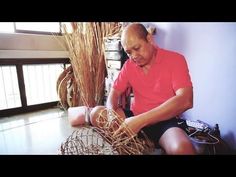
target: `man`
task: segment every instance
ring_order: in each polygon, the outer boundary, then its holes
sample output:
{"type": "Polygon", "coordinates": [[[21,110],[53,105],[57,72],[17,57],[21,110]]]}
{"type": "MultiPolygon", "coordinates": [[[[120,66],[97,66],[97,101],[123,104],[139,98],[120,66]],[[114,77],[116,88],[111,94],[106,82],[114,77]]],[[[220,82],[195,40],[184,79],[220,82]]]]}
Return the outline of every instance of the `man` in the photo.
{"type": "MultiPolygon", "coordinates": [[[[196,152],[190,140],[183,129],[180,128],[177,121],[177,116],[193,106],[193,93],[192,84],[185,58],[181,55],[175,52],[165,50],[160,48],[153,42],[151,34],[149,34],[144,26],[138,23],[133,23],[124,28],[121,38],[121,43],[129,58],[123,66],[117,78],[114,83],[107,100],[107,108],[112,109],[125,118],[123,123],[118,129],[115,134],[124,131],[124,126],[128,127],[136,134],[142,130],[149,136],[149,138],[158,143],[164,150],[166,154],[195,154],[196,152]],[[134,99],[131,105],[131,110],[124,110],[118,106],[118,100],[122,94],[128,87],[132,87],[134,95],[134,99]]],[[[103,106],[94,107],[91,113],[91,123],[96,127],[96,114],[104,108],[103,106]]]]}
{"type": "MultiPolygon", "coordinates": [[[[130,59],[125,63],[117,79],[114,83],[113,88],[110,93],[107,102],[107,107],[115,110],[119,110],[118,104],[118,99],[122,93],[130,86],[132,87],[134,94],[134,101],[131,106],[131,111],[125,111],[126,117],[130,117],[123,121],[134,133],[138,133],[142,128],[154,141],[158,141],[159,145],[164,149],[167,154],[195,154],[195,150],[191,142],[185,132],[178,125],[176,116],[191,108],[193,104],[193,91],[188,69],[186,62],[183,56],[177,53],[165,50],[160,48],[154,44],[151,34],[148,33],[145,27],[141,24],[134,23],[127,26],[123,31],[121,38],[121,42],[123,47],[130,59]]],[[[116,132],[122,131],[122,127],[121,128],[116,132]]]]}

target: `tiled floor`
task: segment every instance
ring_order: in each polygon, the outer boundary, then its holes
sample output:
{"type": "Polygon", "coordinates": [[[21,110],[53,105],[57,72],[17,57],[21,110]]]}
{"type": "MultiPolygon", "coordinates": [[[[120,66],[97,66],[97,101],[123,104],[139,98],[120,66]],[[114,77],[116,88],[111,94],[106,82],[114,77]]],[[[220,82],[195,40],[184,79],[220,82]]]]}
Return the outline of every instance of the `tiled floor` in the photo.
{"type": "Polygon", "coordinates": [[[57,108],[40,111],[33,113],[29,113],[10,117],[0,118],[0,154],[57,154],[61,144],[75,129],[70,126],[67,117],[67,113],[57,108]]]}
{"type": "MultiPolygon", "coordinates": [[[[62,143],[66,141],[66,139],[76,128],[70,127],[67,117],[67,112],[57,108],[39,111],[32,113],[23,114],[10,117],[0,118],[0,155],[57,155],[59,151],[58,151],[62,143]]],[[[158,149],[152,154],[161,154],[158,149]]]]}

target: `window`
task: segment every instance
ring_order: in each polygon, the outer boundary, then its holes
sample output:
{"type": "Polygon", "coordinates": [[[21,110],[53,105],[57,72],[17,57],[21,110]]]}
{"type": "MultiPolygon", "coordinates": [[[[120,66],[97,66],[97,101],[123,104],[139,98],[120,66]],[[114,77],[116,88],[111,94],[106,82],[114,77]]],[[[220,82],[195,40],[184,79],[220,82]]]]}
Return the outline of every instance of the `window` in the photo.
{"type": "Polygon", "coordinates": [[[17,107],[20,107],[21,105],[19,89],[17,78],[16,67],[14,66],[0,66],[0,86],[1,84],[0,91],[0,110],[5,109],[17,107]]]}
{"type": "Polygon", "coordinates": [[[0,118],[6,116],[37,110],[48,108],[54,106],[58,105],[59,98],[57,92],[57,81],[60,75],[63,71],[67,65],[70,65],[68,58],[57,58],[39,59],[12,59],[0,60],[0,118]]]}
{"type": "Polygon", "coordinates": [[[0,22],[0,33],[14,33],[15,32],[14,27],[14,23],[12,22],[0,22]]]}
{"type": "Polygon", "coordinates": [[[59,22],[0,22],[0,33],[23,33],[40,34],[61,34],[61,23],[59,22]]]}
{"type": "Polygon", "coordinates": [[[60,33],[60,23],[58,22],[16,22],[15,25],[16,32],[20,32],[31,33],[34,31],[35,32],[46,33],[50,34],[51,33],[60,33]]]}
{"type": "Polygon", "coordinates": [[[72,27],[71,22],[61,22],[62,31],[60,32],[65,33],[64,28],[65,27],[68,33],[72,33],[73,32],[73,28],[72,27]]]}
{"type": "Polygon", "coordinates": [[[57,80],[59,76],[63,71],[63,64],[39,64],[35,65],[23,65],[23,70],[25,82],[26,92],[27,104],[30,105],[38,104],[43,103],[55,101],[58,101],[59,99],[57,94],[56,87],[57,80]]]}

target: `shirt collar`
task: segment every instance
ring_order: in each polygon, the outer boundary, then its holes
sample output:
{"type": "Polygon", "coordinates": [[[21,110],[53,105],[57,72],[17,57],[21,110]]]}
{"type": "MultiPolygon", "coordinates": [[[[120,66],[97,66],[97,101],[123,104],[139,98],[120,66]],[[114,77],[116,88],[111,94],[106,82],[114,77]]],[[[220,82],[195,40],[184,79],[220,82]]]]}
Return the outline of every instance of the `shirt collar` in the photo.
{"type": "MultiPolygon", "coordinates": [[[[157,53],[156,51],[156,56],[152,65],[156,65],[156,64],[160,63],[160,58],[159,60],[160,56],[159,58],[160,54],[159,53],[160,49],[156,43],[155,45],[154,48],[155,46],[157,53]]],[[[139,67],[134,61],[133,62],[131,58],[129,58],[135,65],[136,67],[141,69],[141,67],[139,67]]]]}

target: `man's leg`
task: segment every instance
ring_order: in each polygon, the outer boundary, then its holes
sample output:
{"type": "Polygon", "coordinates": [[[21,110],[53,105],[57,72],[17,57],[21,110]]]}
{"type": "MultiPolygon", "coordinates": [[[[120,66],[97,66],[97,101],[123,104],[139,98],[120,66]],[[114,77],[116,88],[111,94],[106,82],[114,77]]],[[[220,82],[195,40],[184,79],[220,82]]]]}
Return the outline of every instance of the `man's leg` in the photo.
{"type": "Polygon", "coordinates": [[[85,112],[87,108],[86,106],[80,106],[78,107],[72,107],[68,108],[68,118],[71,125],[72,126],[76,126],[85,124],[85,112]]]}
{"type": "Polygon", "coordinates": [[[192,155],[196,154],[196,151],[191,141],[185,132],[181,128],[177,127],[172,127],[168,129],[164,132],[164,133],[160,138],[159,143],[161,147],[165,150],[166,154],[175,155],[179,155],[183,154],[188,155],[192,155]]]}
{"type": "MultiPolygon", "coordinates": [[[[93,108],[89,108],[89,111],[87,106],[81,106],[77,107],[70,107],[68,110],[68,118],[71,125],[72,126],[84,125],[86,122],[86,112],[88,113],[90,118],[90,122],[93,126],[97,126],[97,120],[95,120],[99,117],[100,113],[106,109],[106,107],[104,106],[97,106],[93,108]]],[[[122,109],[117,109],[116,113],[122,118],[126,117],[122,109]]]]}

